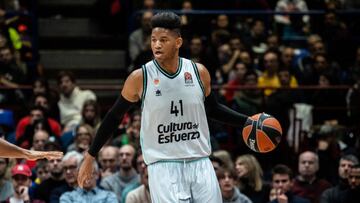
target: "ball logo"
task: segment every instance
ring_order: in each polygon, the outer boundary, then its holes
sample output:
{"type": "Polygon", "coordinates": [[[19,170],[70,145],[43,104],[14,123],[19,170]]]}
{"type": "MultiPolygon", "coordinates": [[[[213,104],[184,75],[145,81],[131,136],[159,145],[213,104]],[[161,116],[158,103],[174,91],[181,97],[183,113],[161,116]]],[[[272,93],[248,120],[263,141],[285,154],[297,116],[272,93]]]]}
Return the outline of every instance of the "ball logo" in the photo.
{"type": "Polygon", "coordinates": [[[256,141],[253,139],[249,139],[249,143],[247,144],[249,144],[249,148],[253,150],[257,150],[255,149],[255,145],[256,141]]]}
{"type": "Polygon", "coordinates": [[[192,76],[191,73],[187,72],[185,72],[184,75],[185,80],[185,84],[192,84],[193,82],[192,76]]]}

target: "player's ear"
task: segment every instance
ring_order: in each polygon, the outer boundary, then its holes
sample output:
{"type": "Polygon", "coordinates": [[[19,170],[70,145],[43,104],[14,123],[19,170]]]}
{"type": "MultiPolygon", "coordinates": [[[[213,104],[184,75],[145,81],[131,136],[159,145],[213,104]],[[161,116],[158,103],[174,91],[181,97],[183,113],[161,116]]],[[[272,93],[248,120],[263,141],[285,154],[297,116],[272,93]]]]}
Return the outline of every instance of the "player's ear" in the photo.
{"type": "Polygon", "coordinates": [[[176,40],[176,46],[178,49],[182,46],[183,42],[183,39],[180,37],[179,36],[176,40]]]}

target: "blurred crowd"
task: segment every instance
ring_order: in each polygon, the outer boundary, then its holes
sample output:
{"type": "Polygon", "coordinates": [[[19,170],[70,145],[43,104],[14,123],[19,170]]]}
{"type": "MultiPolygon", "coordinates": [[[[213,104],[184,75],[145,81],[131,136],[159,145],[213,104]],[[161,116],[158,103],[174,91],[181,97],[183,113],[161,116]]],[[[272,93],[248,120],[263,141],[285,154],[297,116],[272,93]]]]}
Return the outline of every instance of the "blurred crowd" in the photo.
{"type": "MultiPolygon", "coordinates": [[[[150,21],[155,9],[181,9],[183,46],[179,55],[205,65],[210,71],[213,86],[220,101],[239,112],[250,116],[264,111],[278,118],[283,128],[282,141],[274,151],[264,154],[253,153],[243,142],[242,130],[211,122],[210,128],[213,153],[211,158],[219,180],[224,202],[251,202],[256,203],[279,202],[307,203],[360,202],[360,169],[359,165],[360,145],[360,59],[359,22],[354,16],[340,15],[342,11],[360,8],[358,1],[324,0],[309,1],[299,0],[257,1],[243,0],[227,1],[203,5],[202,1],[164,1],[144,0],[133,3],[133,13],[137,12],[138,28],[128,34],[129,72],[152,59],[150,44],[150,21]],[[230,9],[259,9],[286,12],[275,16],[223,14],[200,15],[192,13],[199,9],[230,9]],[[290,13],[303,12],[315,9],[325,11],[320,15],[296,15],[290,13]],[[308,84],[313,88],[298,88],[308,84]]],[[[142,203],[151,202],[147,180],[147,169],[142,157],[140,142],[141,109],[139,105],[128,112],[109,141],[98,155],[92,180],[82,189],[77,187],[77,170],[83,158],[82,154],[91,144],[106,107],[98,102],[98,97],[93,91],[82,89],[77,83],[77,76],[69,71],[60,71],[56,78],[47,78],[33,53],[31,35],[31,21],[19,13],[30,12],[25,2],[14,0],[8,1],[2,0],[0,4],[0,88],[4,86],[9,89],[0,89],[0,104],[13,108],[0,109],[0,137],[24,148],[38,150],[59,150],[65,152],[65,156],[60,160],[42,161],[0,159],[0,202],[105,202],[142,203]],[[32,85],[31,91],[18,89],[19,85],[32,85]],[[50,86],[48,80],[56,80],[56,86],[50,86]]],[[[107,17],[123,15],[124,1],[119,0],[108,1],[101,8],[109,11],[107,17]]]]}

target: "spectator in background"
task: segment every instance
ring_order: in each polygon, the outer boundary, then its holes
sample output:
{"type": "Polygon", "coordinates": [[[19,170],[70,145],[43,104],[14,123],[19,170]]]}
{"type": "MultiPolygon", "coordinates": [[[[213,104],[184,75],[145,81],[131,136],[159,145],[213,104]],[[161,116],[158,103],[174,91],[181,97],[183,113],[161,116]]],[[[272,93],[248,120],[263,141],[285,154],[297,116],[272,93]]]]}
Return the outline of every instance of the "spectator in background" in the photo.
{"type": "Polygon", "coordinates": [[[140,182],[140,178],[135,169],[133,166],[133,162],[135,157],[135,148],[130,145],[125,145],[120,148],[119,152],[120,164],[120,170],[116,173],[103,179],[100,184],[101,187],[107,190],[113,191],[117,196],[117,198],[119,202],[120,203],[122,202],[122,193],[125,187],[131,184],[138,183],[140,182]]]}
{"type": "MultiPolygon", "coordinates": [[[[245,75],[248,69],[248,68],[244,62],[243,64],[243,62],[239,60],[235,63],[233,71],[233,75],[229,81],[227,82],[226,87],[231,88],[238,87],[236,86],[244,85],[245,81],[245,75]]],[[[224,95],[225,99],[229,104],[234,98],[234,96],[237,91],[234,89],[226,89],[224,95]]]]}
{"type": "Polygon", "coordinates": [[[74,141],[71,145],[68,146],[67,151],[72,151],[74,150],[81,153],[87,150],[91,144],[93,140],[94,134],[95,133],[93,128],[90,125],[86,124],[80,124],[80,125],[76,127],[76,132],[75,136],[74,141]]]}
{"type": "MultiPolygon", "coordinates": [[[[263,109],[263,95],[261,90],[260,89],[244,89],[246,90],[239,91],[235,93],[234,98],[232,102],[232,108],[238,112],[242,113],[246,115],[253,115],[259,112],[263,109]]],[[[258,77],[257,73],[253,70],[247,70],[247,71],[244,76],[244,86],[250,87],[254,87],[255,88],[257,85],[258,77]]]]}
{"type": "Polygon", "coordinates": [[[7,168],[9,163],[9,160],[5,158],[0,158],[0,196],[0,202],[2,202],[8,199],[12,196],[14,192],[11,181],[8,180],[5,175],[6,175],[7,168]]]}
{"type": "Polygon", "coordinates": [[[346,202],[345,199],[346,192],[345,191],[349,189],[349,182],[348,180],[350,171],[353,166],[359,164],[359,162],[356,156],[352,155],[346,155],[341,157],[339,164],[338,171],[338,175],[339,181],[337,185],[333,187],[326,190],[322,193],[320,203],[329,203],[346,202]]]}
{"type": "Polygon", "coordinates": [[[44,147],[46,142],[48,142],[50,137],[48,132],[44,130],[39,130],[34,133],[34,135],[31,150],[44,151],[44,147]]]}
{"type": "MultiPolygon", "coordinates": [[[[5,47],[0,48],[0,85],[11,88],[17,88],[21,85],[25,84],[27,79],[24,71],[22,67],[16,62],[13,51],[11,48],[5,46],[5,47]]],[[[17,101],[23,103],[24,101],[24,95],[21,90],[17,89],[15,90],[3,90],[0,94],[0,103],[6,104],[13,103],[17,101]]]]}
{"type": "Polygon", "coordinates": [[[349,186],[350,184],[350,189],[346,191],[346,198],[345,202],[348,203],[356,203],[360,201],[360,165],[354,165],[351,169],[348,176],[349,186]]]}
{"type": "Polygon", "coordinates": [[[83,159],[83,155],[81,153],[74,151],[68,151],[64,156],[62,160],[64,178],[66,183],[61,185],[60,185],[54,189],[52,191],[50,195],[50,203],[59,203],[60,199],[61,196],[66,192],[72,191],[76,189],[77,185],[77,181],[78,169],[83,159]]]}
{"type": "MultiPolygon", "coordinates": [[[[100,189],[96,184],[97,184],[97,180],[99,176],[99,168],[96,162],[94,162],[94,171],[92,175],[92,177],[85,185],[84,183],[83,189],[79,188],[79,187],[70,191],[65,192],[60,194],[61,195],[59,203],[63,203],[84,202],[89,202],[90,199],[92,203],[93,202],[112,203],[116,203],[117,201],[116,196],[113,192],[100,189]]],[[[74,168],[76,169],[73,169],[74,173],[78,173],[78,168],[74,168]]],[[[77,182],[76,179],[73,181],[77,182]]]]}
{"type": "MultiPolygon", "coordinates": [[[[54,160],[50,160],[48,166],[49,164],[50,177],[44,181],[40,183],[40,184],[36,189],[34,192],[34,198],[38,200],[41,200],[46,202],[50,202],[50,195],[53,190],[58,187],[66,184],[63,174],[63,169],[62,160],[60,159],[52,159],[54,160]]],[[[59,148],[56,149],[59,150],[59,148]]]]}
{"type": "Polygon", "coordinates": [[[245,154],[238,157],[235,162],[235,168],[237,176],[239,183],[239,188],[241,192],[245,195],[254,203],[258,203],[267,202],[268,200],[270,188],[269,185],[264,184],[263,179],[262,181],[263,173],[262,168],[257,160],[254,156],[249,154],[245,154]]]}
{"type": "MultiPolygon", "coordinates": [[[[278,76],[278,72],[280,68],[279,54],[276,51],[272,50],[268,50],[264,55],[264,72],[259,76],[258,81],[258,86],[261,87],[271,87],[276,88],[281,86],[280,81],[278,76]]],[[[291,87],[295,87],[297,86],[297,82],[296,78],[292,76],[291,78],[290,76],[290,81],[289,86],[291,87]]],[[[264,94],[265,92],[265,96],[267,96],[271,95],[274,91],[275,90],[269,89],[265,89],[264,94]]]]}
{"type": "Polygon", "coordinates": [[[94,100],[86,100],[84,104],[82,110],[82,117],[81,124],[87,124],[91,126],[95,131],[97,130],[99,126],[101,121],[100,114],[100,107],[98,103],[94,100]]]}
{"type": "Polygon", "coordinates": [[[263,21],[259,19],[256,19],[251,22],[250,26],[250,30],[244,34],[243,39],[243,40],[246,44],[246,48],[247,47],[258,57],[262,56],[262,54],[264,54],[267,49],[266,41],[267,39],[267,34],[265,26],[263,21]]]}
{"type": "Polygon", "coordinates": [[[137,162],[138,166],[138,172],[140,173],[141,185],[135,189],[129,192],[126,196],[126,200],[122,202],[129,203],[151,203],[151,198],[149,189],[148,178],[148,173],[146,165],[143,160],[142,157],[142,155],[141,154],[138,158],[137,162]],[[141,155],[141,159],[140,157],[141,155]]]}
{"type": "MultiPolygon", "coordinates": [[[[307,15],[288,15],[284,14],[286,15],[275,15],[275,21],[280,28],[278,32],[279,33],[283,33],[281,34],[285,37],[297,36],[309,32],[309,25],[310,17],[307,15]]],[[[307,4],[306,1],[302,0],[278,0],[275,10],[275,11],[280,12],[286,12],[290,13],[295,12],[307,12],[308,10],[307,4]]]]}
{"type": "Polygon", "coordinates": [[[35,194],[34,193],[42,182],[43,182],[49,178],[50,178],[50,174],[48,162],[47,160],[38,160],[36,163],[36,165],[33,171],[35,171],[36,175],[36,177],[31,186],[29,190],[29,193],[31,197],[34,197],[35,194]]]}
{"type": "Polygon", "coordinates": [[[347,81],[347,83],[352,85],[357,82],[356,81],[360,80],[360,48],[359,46],[356,50],[355,60],[353,64],[352,64],[347,72],[347,78],[343,81],[347,81]]]}
{"type": "Polygon", "coordinates": [[[252,203],[252,202],[248,197],[241,193],[239,189],[237,188],[235,183],[236,181],[236,174],[232,169],[226,168],[221,168],[216,171],[216,173],[220,186],[223,202],[224,203],[252,203]]]}
{"type": "Polygon", "coordinates": [[[285,165],[280,164],[273,167],[272,172],[272,190],[274,190],[274,194],[270,195],[270,199],[271,203],[310,203],[310,201],[293,194],[291,191],[293,184],[293,173],[291,169],[285,165]]]}
{"type": "Polygon", "coordinates": [[[224,168],[232,169],[234,168],[234,164],[232,160],[231,154],[228,151],[224,150],[215,150],[217,151],[213,151],[213,156],[218,158],[222,161],[223,165],[221,166],[224,168]]]}
{"type": "Polygon", "coordinates": [[[46,129],[50,135],[50,136],[55,135],[59,137],[61,133],[61,127],[59,123],[55,120],[51,118],[46,117],[44,108],[40,106],[32,106],[29,111],[29,115],[22,118],[18,123],[16,129],[16,140],[19,145],[26,148],[29,148],[32,142],[33,135],[36,129],[36,124],[38,124],[42,125],[41,127],[46,129]]]}
{"type": "Polygon", "coordinates": [[[92,91],[88,90],[81,90],[76,84],[76,80],[74,75],[72,72],[62,71],[57,75],[57,80],[60,92],[60,99],[58,102],[58,107],[59,105],[61,123],[64,127],[62,132],[66,132],[72,129],[81,122],[81,114],[84,103],[88,100],[96,100],[96,95],[92,91]]]}
{"type": "Polygon", "coordinates": [[[100,172],[101,179],[103,179],[117,172],[119,165],[119,161],[118,157],[119,149],[118,147],[110,146],[104,146],[100,152],[99,151],[98,159],[101,167],[100,172]]]}
{"type": "Polygon", "coordinates": [[[141,23],[141,27],[132,32],[129,37],[129,55],[132,62],[134,62],[141,52],[147,50],[148,48],[148,44],[150,43],[150,39],[151,29],[150,21],[153,15],[153,11],[147,10],[142,14],[141,23]]]}
{"type": "Polygon", "coordinates": [[[298,169],[299,175],[295,178],[293,187],[292,192],[296,195],[298,195],[311,201],[311,203],[319,203],[322,192],[331,187],[331,184],[327,181],[323,179],[318,179],[316,174],[319,169],[319,159],[317,154],[313,152],[309,151],[305,151],[299,155],[298,169]]]}
{"type": "Polygon", "coordinates": [[[37,95],[41,95],[46,98],[47,98],[47,107],[43,106],[44,108],[48,110],[47,112],[48,116],[56,120],[60,120],[59,109],[57,103],[59,99],[59,96],[57,92],[49,87],[49,85],[47,79],[42,77],[39,77],[34,80],[32,84],[33,89],[33,91],[32,95],[34,102],[37,95]]]}
{"type": "Polygon", "coordinates": [[[23,164],[16,164],[11,170],[12,179],[12,183],[14,194],[6,201],[10,203],[15,202],[25,202],[34,203],[33,199],[30,199],[29,190],[29,189],[31,185],[31,177],[32,173],[30,169],[27,165],[23,164]]]}

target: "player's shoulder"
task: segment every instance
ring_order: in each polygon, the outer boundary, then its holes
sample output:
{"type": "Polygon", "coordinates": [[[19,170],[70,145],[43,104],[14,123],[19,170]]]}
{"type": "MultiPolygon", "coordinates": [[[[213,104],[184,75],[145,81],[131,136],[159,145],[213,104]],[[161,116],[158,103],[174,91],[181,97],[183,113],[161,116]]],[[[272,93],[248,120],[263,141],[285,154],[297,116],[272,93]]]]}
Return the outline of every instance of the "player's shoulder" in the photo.
{"type": "Polygon", "coordinates": [[[142,79],[143,77],[143,72],[142,68],[139,68],[134,70],[129,74],[128,78],[135,79],[135,80],[142,79]]]}

